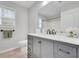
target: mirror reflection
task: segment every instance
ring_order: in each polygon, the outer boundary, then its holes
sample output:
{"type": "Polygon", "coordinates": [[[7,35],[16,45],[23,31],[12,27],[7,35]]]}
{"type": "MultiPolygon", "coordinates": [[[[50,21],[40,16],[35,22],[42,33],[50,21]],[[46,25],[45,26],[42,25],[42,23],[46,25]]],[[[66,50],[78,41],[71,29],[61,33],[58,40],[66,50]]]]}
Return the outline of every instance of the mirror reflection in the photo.
{"type": "MultiPolygon", "coordinates": [[[[56,34],[56,32],[60,30],[60,3],[56,1],[56,2],[53,1],[52,3],[51,1],[49,2],[45,5],[45,1],[44,4],[39,10],[39,24],[40,30],[42,33],[49,34],[56,34]]],[[[43,5],[43,2],[42,3],[43,5]]]]}
{"type": "Polygon", "coordinates": [[[79,22],[78,24],[79,20],[78,21],[79,17],[78,15],[79,13],[79,9],[78,5],[79,7],[79,2],[77,1],[50,1],[48,2],[42,2],[41,8],[39,8],[38,15],[39,15],[38,26],[41,33],[48,34],[54,34],[52,35],[56,34],[65,33],[67,29],[68,30],[73,29],[78,29],[79,27],[79,22]]]}

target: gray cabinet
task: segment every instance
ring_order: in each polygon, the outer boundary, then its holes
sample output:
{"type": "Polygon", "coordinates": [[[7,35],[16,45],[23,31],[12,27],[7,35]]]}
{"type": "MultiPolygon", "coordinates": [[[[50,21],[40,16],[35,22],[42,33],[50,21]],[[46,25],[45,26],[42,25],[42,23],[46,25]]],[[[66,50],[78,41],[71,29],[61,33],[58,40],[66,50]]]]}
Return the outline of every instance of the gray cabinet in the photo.
{"type": "Polygon", "coordinates": [[[33,37],[33,58],[40,58],[41,56],[41,40],[39,38],[35,37],[33,37]]]}
{"type": "Polygon", "coordinates": [[[77,48],[73,47],[60,43],[58,43],[54,42],[54,58],[76,58],[76,49],[77,48]]]}
{"type": "Polygon", "coordinates": [[[35,37],[33,37],[29,36],[28,43],[28,53],[29,55],[28,54],[29,58],[33,57],[31,58],[53,58],[53,41],[51,40],[41,38],[35,37]]]}
{"type": "Polygon", "coordinates": [[[44,58],[53,58],[53,41],[51,40],[46,39],[48,40],[44,39],[42,39],[41,48],[41,57],[44,58]]]}
{"type": "Polygon", "coordinates": [[[31,58],[74,58],[78,57],[79,59],[79,50],[78,46],[76,46],[62,42],[55,41],[47,39],[37,37],[29,36],[28,37],[28,57],[31,58]]]}
{"type": "Polygon", "coordinates": [[[33,37],[33,57],[36,58],[52,58],[53,56],[53,41],[44,39],[42,38],[33,37]]]}

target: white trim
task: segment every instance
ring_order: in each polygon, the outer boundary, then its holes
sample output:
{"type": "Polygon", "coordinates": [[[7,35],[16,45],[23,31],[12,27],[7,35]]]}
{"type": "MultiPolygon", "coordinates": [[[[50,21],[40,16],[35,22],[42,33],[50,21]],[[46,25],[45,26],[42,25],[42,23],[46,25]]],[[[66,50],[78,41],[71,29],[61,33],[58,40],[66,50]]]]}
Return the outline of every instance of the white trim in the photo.
{"type": "Polygon", "coordinates": [[[18,47],[13,47],[15,48],[11,48],[1,51],[0,50],[0,54],[7,52],[8,52],[17,48],[20,48],[18,47]]]}

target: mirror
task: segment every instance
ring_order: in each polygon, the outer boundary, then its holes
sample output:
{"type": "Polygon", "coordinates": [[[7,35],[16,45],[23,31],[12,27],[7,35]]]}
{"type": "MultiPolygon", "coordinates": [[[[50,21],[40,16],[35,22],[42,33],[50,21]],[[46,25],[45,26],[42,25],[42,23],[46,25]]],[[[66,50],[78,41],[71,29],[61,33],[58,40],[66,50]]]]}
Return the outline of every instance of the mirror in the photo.
{"type": "Polygon", "coordinates": [[[76,28],[74,27],[79,28],[79,19],[78,21],[79,17],[79,1],[49,1],[48,4],[47,2],[45,6],[45,2],[43,6],[42,5],[40,9],[39,7],[38,15],[39,14],[38,24],[39,22],[38,27],[41,33],[50,34],[56,34],[64,32],[62,33],[64,33],[66,29],[70,28],[68,27],[76,28]]]}
{"type": "MultiPolygon", "coordinates": [[[[60,11],[60,4],[57,2],[52,1],[48,2],[48,4],[44,6],[39,9],[39,25],[41,32],[47,34],[49,30],[50,31],[59,31],[60,29],[60,22],[61,24],[60,20],[61,22],[60,18],[60,14],[61,16],[60,11]]],[[[50,32],[50,34],[51,34],[51,33],[50,32]]]]}

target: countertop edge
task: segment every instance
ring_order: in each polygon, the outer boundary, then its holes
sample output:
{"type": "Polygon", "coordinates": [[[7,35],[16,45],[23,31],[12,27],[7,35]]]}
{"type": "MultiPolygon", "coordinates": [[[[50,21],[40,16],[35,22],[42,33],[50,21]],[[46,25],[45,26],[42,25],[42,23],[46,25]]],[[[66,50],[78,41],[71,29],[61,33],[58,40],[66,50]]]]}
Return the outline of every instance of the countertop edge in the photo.
{"type": "Polygon", "coordinates": [[[57,35],[49,35],[45,34],[47,35],[41,34],[28,33],[27,35],[34,36],[34,37],[38,37],[51,40],[62,42],[71,44],[79,46],[79,38],[71,38],[63,36],[57,37],[55,36],[57,35]]]}

